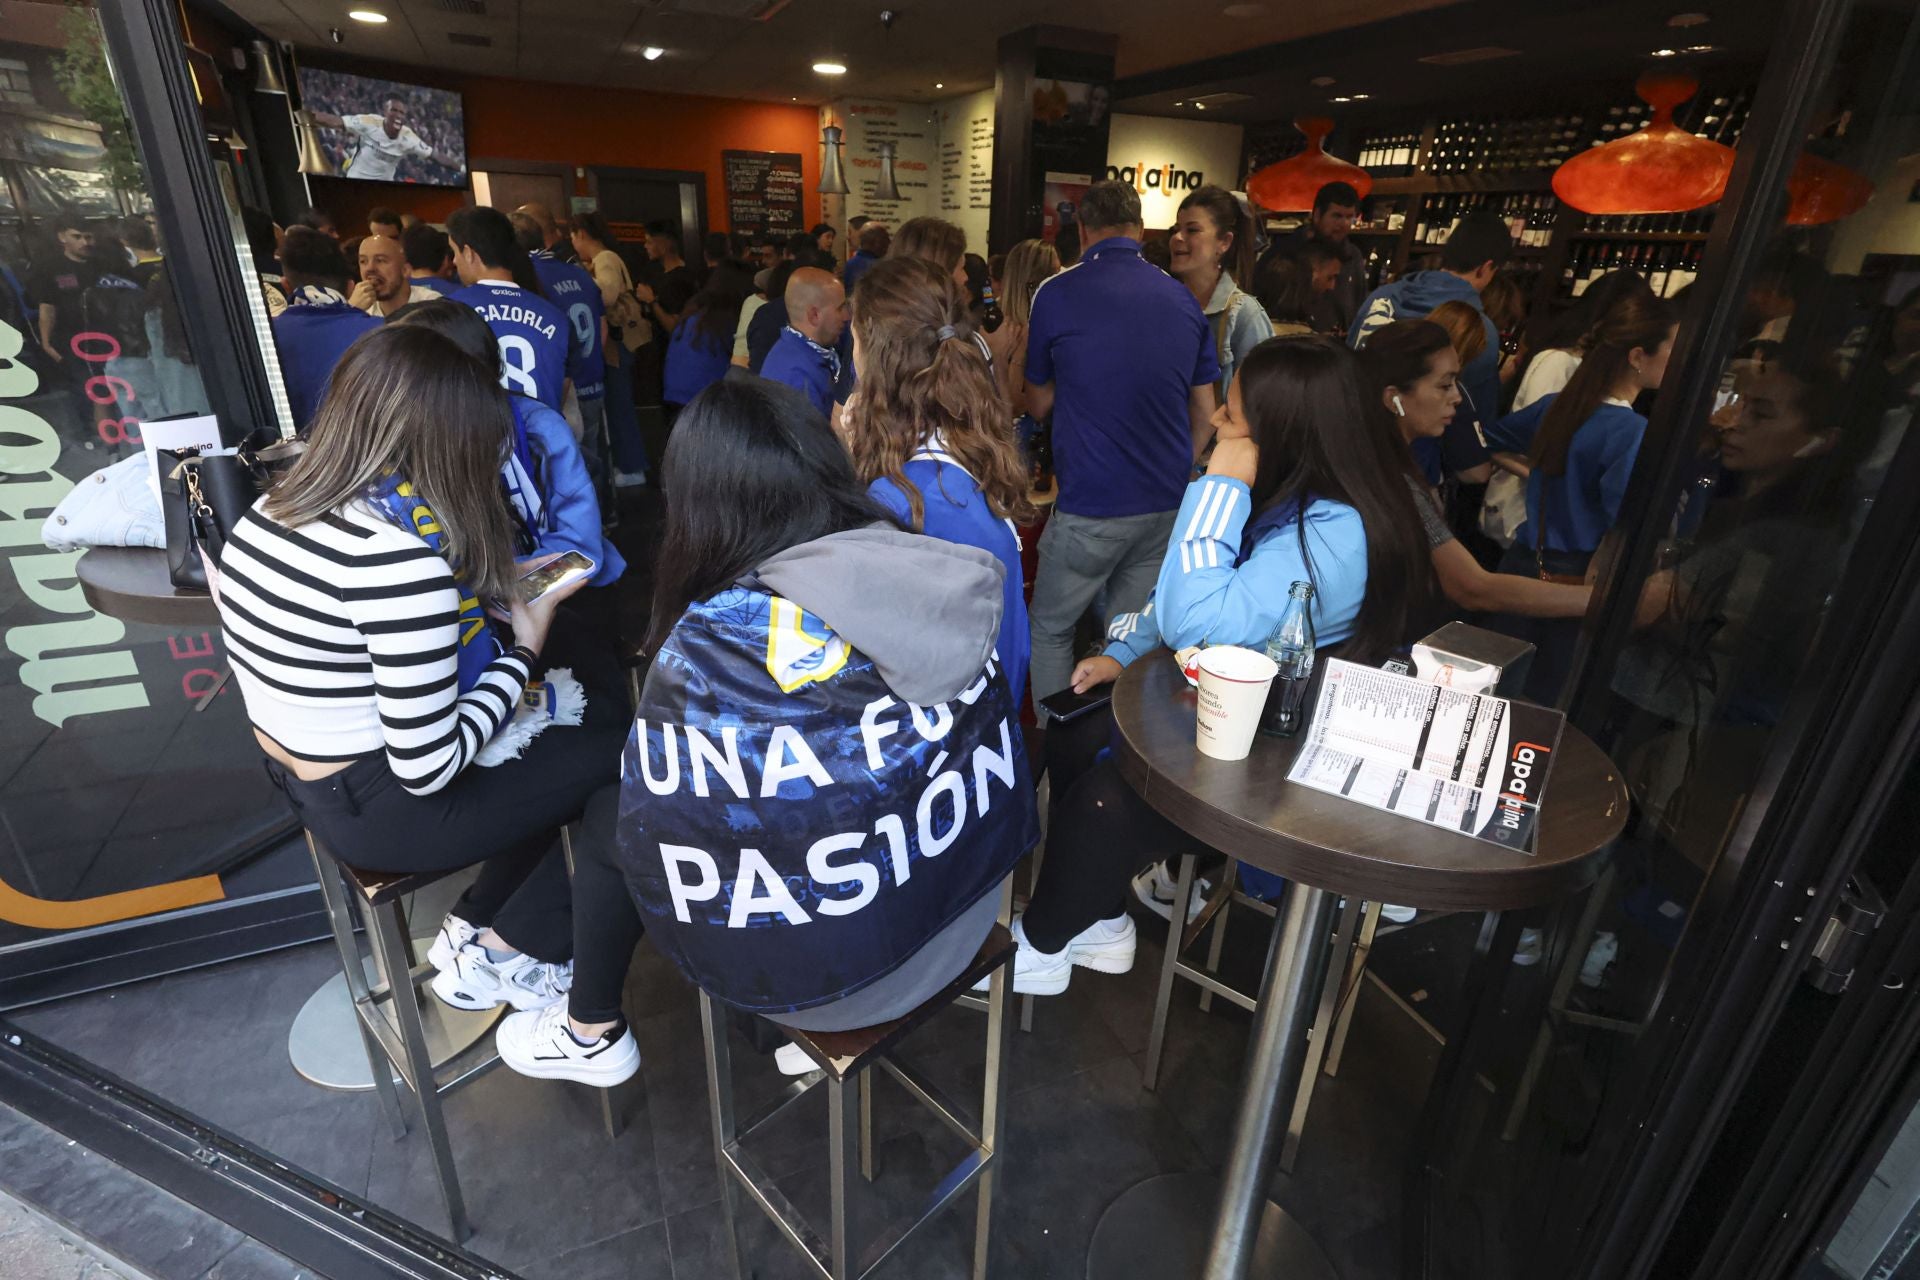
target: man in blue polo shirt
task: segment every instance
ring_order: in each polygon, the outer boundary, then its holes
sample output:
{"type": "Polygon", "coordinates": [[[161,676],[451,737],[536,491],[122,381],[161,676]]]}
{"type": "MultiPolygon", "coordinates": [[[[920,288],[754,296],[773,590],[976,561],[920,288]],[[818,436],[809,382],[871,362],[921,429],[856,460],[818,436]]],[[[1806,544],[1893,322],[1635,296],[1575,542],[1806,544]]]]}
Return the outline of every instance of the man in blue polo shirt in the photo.
{"type": "Polygon", "coordinates": [[[815,267],[795,269],[788,280],[784,295],[788,320],[761,367],[761,377],[799,389],[823,415],[831,418],[837,384],[843,379],[843,361],[834,349],[846,327],[848,315],[844,287],[831,273],[815,267]]]}
{"type": "Polygon", "coordinates": [[[290,296],[289,304],[271,323],[282,376],[297,429],[304,431],[318,410],[332,372],[342,355],[362,334],[381,327],[383,321],[349,304],[344,293],[349,268],[337,240],[311,228],[298,225],[288,228],[280,254],[284,284],[290,296]]]}
{"type": "Polygon", "coordinates": [[[519,246],[526,250],[546,298],[566,313],[569,330],[567,372],[574,386],[580,408],[581,450],[596,484],[603,476],[606,447],[604,334],[604,299],[595,280],[581,267],[559,261],[549,249],[537,216],[523,210],[509,215],[519,246]]]}
{"type": "Polygon", "coordinates": [[[1075,660],[1073,637],[1080,616],[1103,594],[1109,616],[1142,609],[1155,581],[1196,458],[1210,436],[1219,363],[1207,319],[1189,289],[1140,257],[1142,218],[1139,194],[1126,183],[1105,180],[1090,187],[1078,210],[1084,248],[1079,263],[1044,282],[1033,297],[1026,360],[1029,412],[1038,418],[1051,414],[1058,497],[1041,542],[1030,608],[1032,693],[1036,702],[1068,686],[1075,660]]]}
{"type": "Polygon", "coordinates": [[[538,281],[506,215],[488,206],[457,209],[448,220],[447,231],[454,248],[455,265],[464,286],[449,297],[474,308],[495,334],[499,347],[503,386],[561,411],[568,377],[570,323],[560,309],[537,293],[538,281]]]}

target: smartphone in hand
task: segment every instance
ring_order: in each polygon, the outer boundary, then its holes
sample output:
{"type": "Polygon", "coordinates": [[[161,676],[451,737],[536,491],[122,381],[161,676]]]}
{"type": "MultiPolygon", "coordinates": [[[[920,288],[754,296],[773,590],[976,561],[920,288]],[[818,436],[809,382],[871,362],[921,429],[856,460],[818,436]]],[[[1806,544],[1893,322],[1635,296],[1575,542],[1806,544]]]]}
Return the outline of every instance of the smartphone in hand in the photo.
{"type": "Polygon", "coordinates": [[[583,578],[590,578],[597,570],[597,566],[589,557],[576,550],[569,550],[527,572],[518,579],[518,595],[523,602],[530,603],[553,591],[583,578]]]}

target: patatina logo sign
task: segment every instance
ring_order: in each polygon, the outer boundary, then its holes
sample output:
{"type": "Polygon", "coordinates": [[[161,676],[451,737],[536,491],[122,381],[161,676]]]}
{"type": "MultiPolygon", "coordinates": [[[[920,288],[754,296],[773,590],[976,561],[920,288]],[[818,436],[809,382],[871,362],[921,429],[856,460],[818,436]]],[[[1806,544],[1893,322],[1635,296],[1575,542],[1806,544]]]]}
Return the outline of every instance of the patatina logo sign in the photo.
{"type": "Polygon", "coordinates": [[[1124,166],[1108,165],[1106,179],[1126,182],[1142,193],[1157,192],[1192,191],[1204,186],[1204,174],[1199,170],[1182,169],[1169,162],[1157,168],[1148,168],[1139,163],[1124,166]]]}

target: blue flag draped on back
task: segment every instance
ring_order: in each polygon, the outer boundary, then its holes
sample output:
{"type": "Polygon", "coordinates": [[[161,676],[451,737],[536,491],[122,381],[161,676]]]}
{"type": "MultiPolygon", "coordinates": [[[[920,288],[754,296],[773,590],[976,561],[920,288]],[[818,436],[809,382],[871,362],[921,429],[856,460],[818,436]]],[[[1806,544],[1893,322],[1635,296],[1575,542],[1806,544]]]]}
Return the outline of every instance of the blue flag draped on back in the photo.
{"type": "Polygon", "coordinates": [[[1037,813],[1015,701],[995,659],[953,701],[928,707],[908,705],[893,696],[870,660],[797,605],[748,582],[691,607],[655,656],[624,756],[618,845],[625,874],[653,938],[692,981],[729,1004],[758,1013],[793,1012],[840,998],[882,977],[999,884],[1038,839],[1037,813]]]}

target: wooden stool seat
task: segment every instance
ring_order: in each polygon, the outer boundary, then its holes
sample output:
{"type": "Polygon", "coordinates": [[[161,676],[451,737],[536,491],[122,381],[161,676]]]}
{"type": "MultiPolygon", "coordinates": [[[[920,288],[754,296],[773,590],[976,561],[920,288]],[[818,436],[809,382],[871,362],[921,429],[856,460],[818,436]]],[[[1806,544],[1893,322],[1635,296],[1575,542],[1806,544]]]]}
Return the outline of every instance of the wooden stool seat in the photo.
{"type": "Polygon", "coordinates": [[[453,873],[453,871],[425,872],[391,872],[373,871],[354,867],[335,858],[335,862],[347,884],[371,906],[380,906],[393,902],[406,895],[427,887],[453,873]]]}
{"type": "Polygon", "coordinates": [[[835,1081],[842,1081],[866,1068],[874,1059],[951,1004],[970,993],[975,983],[1011,958],[1015,945],[1009,929],[996,923],[968,968],[932,998],[903,1016],[877,1025],[838,1032],[813,1032],[784,1027],[780,1029],[835,1081]]]}

